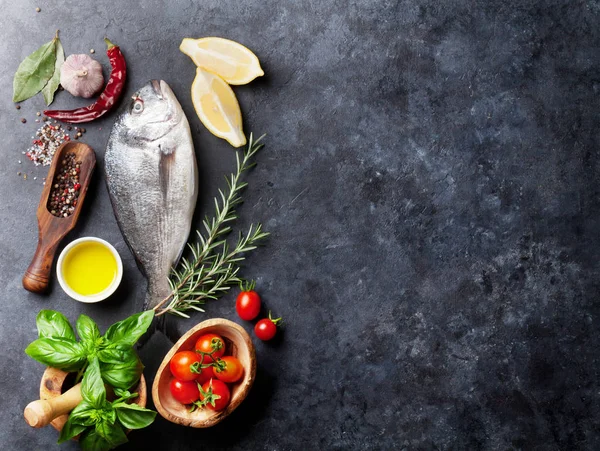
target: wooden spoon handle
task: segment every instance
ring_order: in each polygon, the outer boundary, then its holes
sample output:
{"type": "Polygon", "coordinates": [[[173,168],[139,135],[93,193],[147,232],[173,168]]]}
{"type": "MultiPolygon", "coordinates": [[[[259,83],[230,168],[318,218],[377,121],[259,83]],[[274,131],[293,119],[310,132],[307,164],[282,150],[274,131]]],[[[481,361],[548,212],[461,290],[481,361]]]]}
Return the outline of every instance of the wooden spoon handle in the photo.
{"type": "Polygon", "coordinates": [[[27,423],[34,428],[40,428],[46,426],[56,418],[60,416],[68,413],[76,407],[82,401],[81,390],[81,383],[79,383],[60,396],[52,399],[34,401],[27,405],[24,411],[24,416],[27,423]]]}
{"type": "Polygon", "coordinates": [[[22,280],[23,287],[28,291],[40,294],[46,292],[48,288],[52,265],[58,245],[58,240],[51,244],[45,244],[41,238],[38,242],[37,248],[32,260],[22,280]]]}

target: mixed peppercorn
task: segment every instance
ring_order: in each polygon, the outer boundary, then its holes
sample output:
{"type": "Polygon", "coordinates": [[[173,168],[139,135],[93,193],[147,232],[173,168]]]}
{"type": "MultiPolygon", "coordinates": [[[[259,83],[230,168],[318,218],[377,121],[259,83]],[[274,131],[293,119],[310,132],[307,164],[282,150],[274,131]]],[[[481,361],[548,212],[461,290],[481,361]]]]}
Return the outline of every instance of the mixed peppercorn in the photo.
{"type": "Polygon", "coordinates": [[[63,158],[53,180],[47,207],[51,214],[57,217],[69,217],[75,210],[80,192],[81,186],[79,182],[79,177],[81,162],[77,160],[74,152],[69,152],[63,158]]]}

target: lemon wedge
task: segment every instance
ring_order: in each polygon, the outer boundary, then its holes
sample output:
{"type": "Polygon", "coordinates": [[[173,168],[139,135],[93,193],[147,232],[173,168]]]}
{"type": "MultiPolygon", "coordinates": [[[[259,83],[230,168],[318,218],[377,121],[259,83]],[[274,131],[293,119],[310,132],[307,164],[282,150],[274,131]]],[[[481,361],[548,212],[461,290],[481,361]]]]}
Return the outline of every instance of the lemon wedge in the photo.
{"type": "Polygon", "coordinates": [[[260,62],[254,53],[244,46],[234,41],[222,38],[214,37],[207,37],[198,39],[184,38],[181,43],[180,50],[191,58],[197,66],[214,73],[222,78],[228,83],[232,85],[242,85],[248,83],[257,77],[265,74],[260,66],[260,62]]]}
{"type": "Polygon", "coordinates": [[[239,147],[246,144],[246,138],[243,132],[241,111],[236,97],[230,86],[220,77],[198,66],[195,79],[192,84],[191,93],[193,105],[201,121],[210,132],[216,136],[225,139],[234,147],[239,147]]]}

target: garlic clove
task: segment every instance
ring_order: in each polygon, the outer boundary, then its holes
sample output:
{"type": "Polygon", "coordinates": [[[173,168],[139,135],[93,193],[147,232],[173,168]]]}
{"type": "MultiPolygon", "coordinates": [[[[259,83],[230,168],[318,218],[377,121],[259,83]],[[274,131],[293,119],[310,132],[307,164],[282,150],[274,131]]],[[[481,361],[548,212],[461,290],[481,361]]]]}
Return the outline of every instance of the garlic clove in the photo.
{"type": "Polygon", "coordinates": [[[68,56],[61,67],[60,85],[72,95],[87,98],[91,97],[99,91],[104,84],[104,79],[102,73],[102,68],[101,64],[86,54],[76,54],[68,56]]]}

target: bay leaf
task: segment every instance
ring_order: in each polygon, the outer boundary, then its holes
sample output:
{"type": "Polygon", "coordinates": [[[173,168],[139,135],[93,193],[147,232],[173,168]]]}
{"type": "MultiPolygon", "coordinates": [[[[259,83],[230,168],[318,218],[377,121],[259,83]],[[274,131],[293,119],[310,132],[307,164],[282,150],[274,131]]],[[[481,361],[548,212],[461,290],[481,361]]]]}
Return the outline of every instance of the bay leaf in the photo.
{"type": "Polygon", "coordinates": [[[19,102],[27,99],[38,93],[48,82],[54,73],[56,56],[56,45],[59,37],[55,37],[53,40],[43,45],[22,61],[18,68],[13,80],[13,102],[19,102]]]}
{"type": "Polygon", "coordinates": [[[42,94],[43,94],[46,105],[50,105],[53,101],[55,93],[60,83],[60,78],[61,68],[63,63],[65,59],[64,54],[64,50],[62,45],[60,39],[58,39],[56,45],[56,59],[54,68],[54,72],[51,78],[42,90],[42,94]]]}

